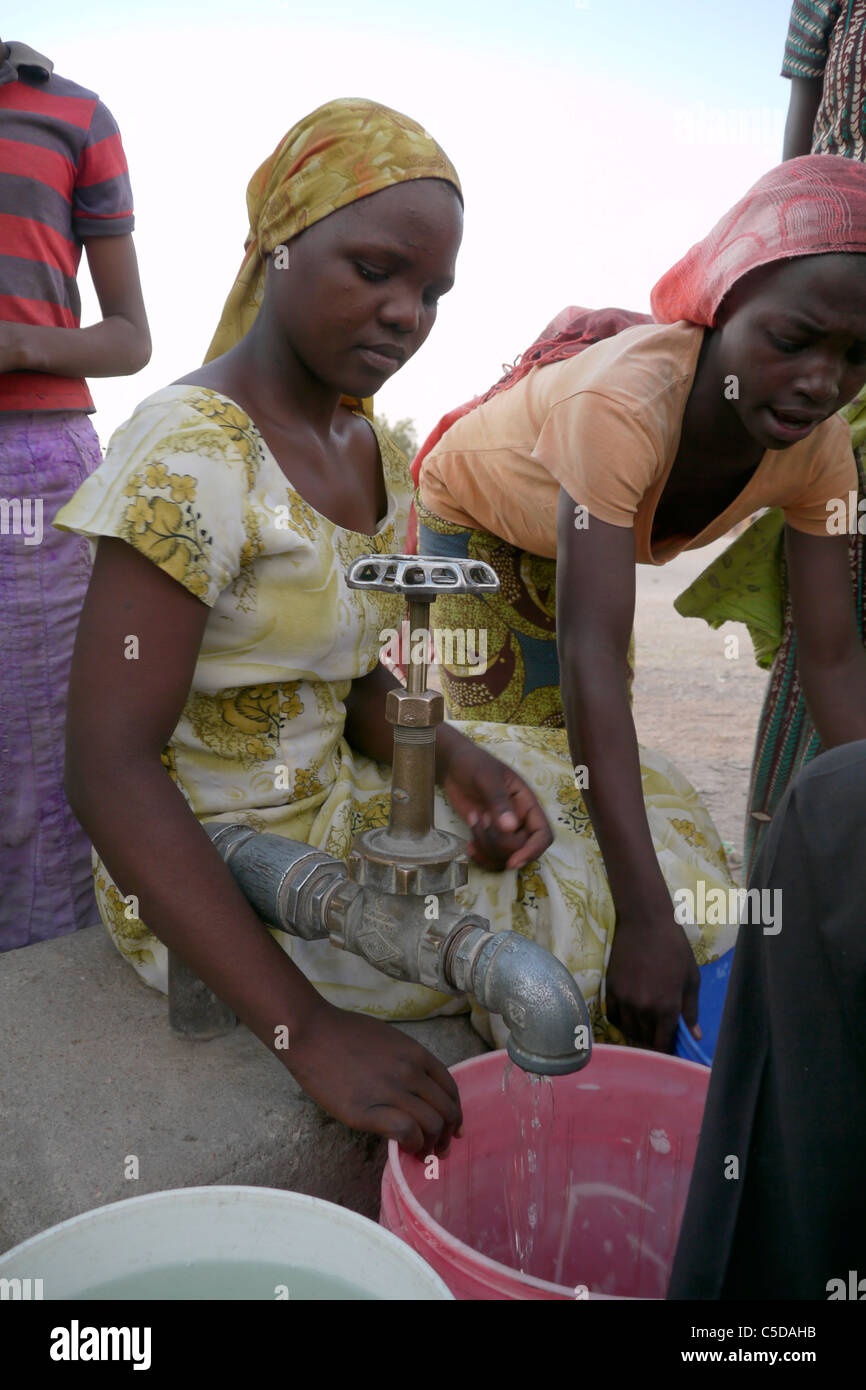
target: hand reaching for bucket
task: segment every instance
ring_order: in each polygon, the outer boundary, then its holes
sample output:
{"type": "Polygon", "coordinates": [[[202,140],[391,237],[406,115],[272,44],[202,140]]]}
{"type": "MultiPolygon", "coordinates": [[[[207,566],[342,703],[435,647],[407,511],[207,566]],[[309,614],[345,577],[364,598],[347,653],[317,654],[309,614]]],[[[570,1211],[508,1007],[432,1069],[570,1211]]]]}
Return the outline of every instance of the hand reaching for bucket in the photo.
{"type": "Polygon", "coordinates": [[[292,1029],[290,1050],[286,1055],[286,1064],[305,1092],[333,1116],[354,1129],[377,1134],[396,1140],[405,1151],[417,1154],[446,1154],[452,1137],[462,1134],[462,1113],[457,1085],[446,1068],[425,1048],[390,1025],[363,1015],[350,1013],[320,1000],[298,1030],[292,1029]]]}
{"type": "Polygon", "coordinates": [[[687,937],[669,907],[639,918],[618,914],[605,981],[605,1011],[609,1020],[624,1033],[629,1041],[641,1047],[666,1052],[671,1052],[680,1012],[694,1037],[701,1037],[697,1021],[700,973],[687,937]]]}

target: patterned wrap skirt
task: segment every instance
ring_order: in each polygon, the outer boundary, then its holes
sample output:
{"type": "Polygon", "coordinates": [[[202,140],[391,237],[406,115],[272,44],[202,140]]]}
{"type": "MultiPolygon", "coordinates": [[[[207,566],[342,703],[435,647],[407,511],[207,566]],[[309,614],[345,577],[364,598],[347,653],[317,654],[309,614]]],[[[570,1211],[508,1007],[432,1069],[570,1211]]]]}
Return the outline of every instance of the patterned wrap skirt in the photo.
{"type": "MultiPolygon", "coordinates": [[[[435,650],[448,718],[565,729],[556,636],[556,560],[534,555],[484,531],[462,527],[431,514],[416,495],[415,503],[418,515],[418,554],[485,561],[493,567],[501,583],[498,593],[487,595],[439,595],[431,613],[435,650]],[[454,661],[463,652],[466,662],[454,661]]],[[[628,651],[628,683],[630,696],[634,674],[634,635],[628,651]]]]}

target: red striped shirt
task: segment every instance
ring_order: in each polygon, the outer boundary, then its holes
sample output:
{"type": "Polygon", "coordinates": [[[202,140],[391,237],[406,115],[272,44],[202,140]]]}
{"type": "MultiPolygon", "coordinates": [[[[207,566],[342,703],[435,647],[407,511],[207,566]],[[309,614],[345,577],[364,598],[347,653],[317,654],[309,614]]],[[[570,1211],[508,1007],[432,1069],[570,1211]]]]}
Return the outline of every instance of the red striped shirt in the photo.
{"type": "MultiPolygon", "coordinates": [[[[96,94],[52,73],[49,61],[14,43],[0,66],[0,322],[80,328],[80,298],[76,281],[82,245],[89,237],[130,234],[134,225],[132,198],[125,155],[116,122],[96,94]]],[[[94,410],[86,381],[44,373],[0,373],[0,411],[94,410]]]]}

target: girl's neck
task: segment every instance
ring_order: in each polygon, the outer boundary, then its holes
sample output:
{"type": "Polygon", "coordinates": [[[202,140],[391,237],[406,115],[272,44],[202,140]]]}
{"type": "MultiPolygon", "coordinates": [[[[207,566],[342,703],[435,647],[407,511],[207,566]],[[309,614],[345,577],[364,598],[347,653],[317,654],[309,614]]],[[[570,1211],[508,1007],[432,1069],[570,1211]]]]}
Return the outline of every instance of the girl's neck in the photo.
{"type": "MultiPolygon", "coordinates": [[[[245,337],[226,357],[226,363],[231,359],[231,373],[236,374],[246,400],[262,418],[281,428],[303,425],[326,438],[331,434],[342,399],[341,392],[325,385],[312,375],[288,345],[283,335],[271,332],[263,310],[245,337]]],[[[250,410],[251,417],[256,418],[255,412],[250,410]]]]}
{"type": "Polygon", "coordinates": [[[725,390],[731,385],[722,372],[718,357],[719,335],[714,329],[706,329],[693,382],[684,413],[679,450],[679,457],[703,461],[704,470],[717,476],[729,473],[734,474],[758,465],[765,451],[748,433],[725,390]]]}

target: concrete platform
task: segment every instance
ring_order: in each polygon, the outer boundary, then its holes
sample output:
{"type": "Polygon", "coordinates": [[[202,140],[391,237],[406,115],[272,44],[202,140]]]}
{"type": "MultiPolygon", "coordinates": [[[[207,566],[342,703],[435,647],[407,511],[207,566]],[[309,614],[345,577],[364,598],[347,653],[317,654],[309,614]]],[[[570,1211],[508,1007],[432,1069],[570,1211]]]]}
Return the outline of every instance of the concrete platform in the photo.
{"type": "MultiPolygon", "coordinates": [[[[249,1184],[283,1188],[319,1196],[376,1218],[386,1141],[349,1130],[305,1096],[289,1074],[244,1027],[207,1043],[182,1041],[169,1030],[166,998],[141,983],[98,925],[65,937],[0,955],[0,1252],[56,1223],[97,1206],[152,1191],[204,1184],[249,1184]],[[138,1178],[126,1178],[130,1156],[138,1158],[138,1178]]],[[[464,1016],[399,1026],[448,1065],[487,1050],[464,1016]]]]}

